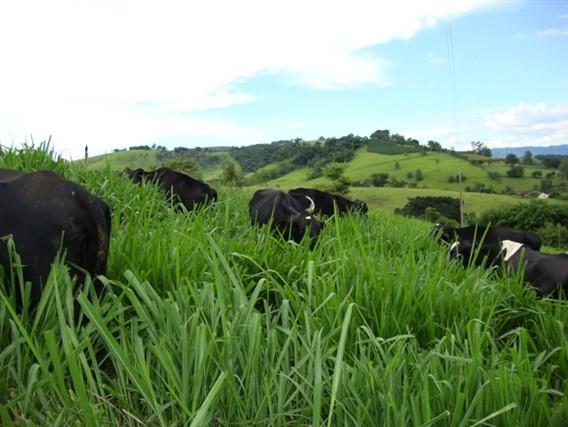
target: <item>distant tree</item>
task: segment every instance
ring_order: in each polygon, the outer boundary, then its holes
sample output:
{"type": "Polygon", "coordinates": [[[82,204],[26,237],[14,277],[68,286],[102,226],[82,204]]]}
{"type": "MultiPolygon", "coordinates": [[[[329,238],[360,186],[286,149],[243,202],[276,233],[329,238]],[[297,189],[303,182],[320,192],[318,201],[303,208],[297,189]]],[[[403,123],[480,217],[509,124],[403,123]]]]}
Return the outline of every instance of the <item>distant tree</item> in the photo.
{"type": "Polygon", "coordinates": [[[242,174],[237,165],[232,161],[228,160],[223,163],[221,178],[221,182],[226,185],[237,186],[242,186],[244,182],[242,174]]]}
{"type": "Polygon", "coordinates": [[[559,166],[559,176],[565,180],[564,185],[564,191],[568,191],[568,159],[564,159],[559,166]]]}
{"type": "Polygon", "coordinates": [[[324,175],[331,181],[331,185],[328,187],[329,191],[338,193],[343,194],[347,194],[349,191],[349,187],[351,184],[350,180],[344,176],[345,165],[336,163],[332,163],[324,168],[324,175]]]}
{"type": "Polygon", "coordinates": [[[491,157],[492,155],[491,150],[483,143],[478,141],[476,142],[471,142],[472,150],[475,153],[485,157],[491,157]]]}
{"type": "Polygon", "coordinates": [[[454,198],[443,196],[429,196],[425,197],[420,197],[408,198],[408,203],[401,209],[396,209],[395,213],[403,215],[424,218],[430,214],[432,208],[442,213],[445,217],[456,221],[460,221],[460,202],[458,198],[454,198]]]}
{"type": "Polygon", "coordinates": [[[383,140],[389,140],[390,138],[390,131],[388,130],[377,130],[370,135],[370,138],[374,139],[383,140]]]}
{"type": "Polygon", "coordinates": [[[546,193],[551,193],[553,190],[553,183],[551,179],[542,179],[540,183],[540,191],[546,193]]]}
{"type": "Polygon", "coordinates": [[[177,157],[173,159],[164,163],[165,166],[175,170],[186,174],[199,179],[201,178],[201,169],[199,165],[195,160],[190,157],[177,157]]]}
{"type": "Polygon", "coordinates": [[[524,176],[524,169],[522,166],[518,165],[514,165],[507,171],[507,175],[512,178],[519,178],[524,176]]]}
{"type": "Polygon", "coordinates": [[[429,150],[432,151],[438,152],[443,151],[443,149],[440,143],[436,141],[432,140],[429,140],[427,144],[429,150]]]}
{"type": "Polygon", "coordinates": [[[497,171],[490,171],[489,170],[488,175],[491,180],[497,181],[500,181],[502,177],[501,173],[497,171]]]}
{"type": "Polygon", "coordinates": [[[531,152],[532,151],[526,151],[523,155],[522,160],[521,158],[521,163],[525,165],[532,165],[534,164],[534,160],[533,155],[531,152]]]}
{"type": "Polygon", "coordinates": [[[420,168],[415,171],[415,180],[418,182],[423,180],[424,178],[423,174],[420,168]]]}
{"type": "Polygon", "coordinates": [[[536,158],[541,161],[544,167],[549,168],[558,168],[560,164],[562,161],[562,157],[560,156],[556,156],[552,155],[548,156],[542,155],[537,155],[536,158]]]}
{"type": "Polygon", "coordinates": [[[507,155],[504,160],[506,164],[511,165],[517,165],[515,164],[519,163],[519,158],[513,153],[511,153],[507,155]]]}
{"type": "Polygon", "coordinates": [[[542,176],[542,172],[540,170],[536,170],[532,172],[531,175],[534,178],[541,178],[542,176]]]}
{"type": "Polygon", "coordinates": [[[397,160],[394,165],[395,169],[397,169],[397,170],[401,168],[400,164],[397,160]]]}
{"type": "Polygon", "coordinates": [[[407,179],[413,179],[414,177],[414,173],[412,171],[408,171],[406,174],[407,179]]]}
{"type": "Polygon", "coordinates": [[[389,174],[385,173],[375,173],[370,176],[368,180],[370,184],[371,185],[375,187],[383,187],[388,183],[389,179],[389,174]]]}
{"type": "Polygon", "coordinates": [[[558,168],[559,170],[559,174],[561,178],[568,179],[568,159],[564,159],[560,164],[558,168]]]}

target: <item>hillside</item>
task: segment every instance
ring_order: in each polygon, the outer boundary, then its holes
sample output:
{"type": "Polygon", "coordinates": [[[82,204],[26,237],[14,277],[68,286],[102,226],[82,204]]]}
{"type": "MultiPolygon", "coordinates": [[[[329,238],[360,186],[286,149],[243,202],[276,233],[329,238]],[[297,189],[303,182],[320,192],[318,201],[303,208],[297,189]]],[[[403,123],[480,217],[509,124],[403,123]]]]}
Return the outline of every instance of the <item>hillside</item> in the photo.
{"type": "MultiPolygon", "coordinates": [[[[540,190],[541,178],[534,178],[530,175],[537,170],[544,177],[553,170],[535,166],[525,166],[525,175],[521,178],[510,178],[506,174],[509,167],[498,159],[492,159],[469,153],[457,153],[421,151],[387,154],[368,151],[367,146],[363,145],[351,152],[351,160],[346,162],[345,174],[353,183],[348,196],[366,201],[371,209],[390,212],[405,205],[409,197],[441,195],[459,197],[459,184],[456,178],[460,169],[464,179],[463,186],[466,212],[481,213],[491,208],[509,205],[527,200],[522,197],[498,194],[485,194],[488,188],[495,193],[524,193],[540,190]],[[374,174],[388,174],[391,181],[397,181],[400,188],[395,188],[391,185],[381,188],[368,186],[365,182],[374,174]],[[417,183],[413,177],[419,169],[423,179],[417,183]],[[489,173],[499,175],[498,181],[489,177],[489,173]]],[[[285,144],[279,143],[248,149],[243,152],[231,152],[239,155],[238,159],[245,159],[249,168],[256,166],[250,159],[262,149],[260,163],[265,165],[244,175],[252,190],[263,187],[276,187],[287,189],[298,187],[307,187],[324,189],[331,184],[325,176],[309,179],[316,169],[308,166],[295,165],[289,156],[295,154],[285,144]],[[278,155],[282,160],[269,163],[271,152],[278,146],[278,155]]],[[[129,150],[90,158],[87,166],[88,170],[100,170],[108,167],[112,170],[122,170],[126,167],[152,169],[168,163],[159,159],[158,152],[151,150],[129,150]]],[[[214,182],[220,178],[225,160],[237,162],[228,150],[210,149],[206,152],[188,150],[190,159],[199,163],[199,178],[214,182]]],[[[560,178],[556,176],[550,179],[554,186],[560,184],[560,178]]],[[[316,142],[309,142],[311,147],[316,142]]]]}
{"type": "MultiPolygon", "coordinates": [[[[449,182],[449,176],[457,177],[459,169],[465,177],[464,186],[472,187],[477,183],[490,187],[496,192],[500,192],[509,187],[513,192],[532,191],[539,188],[541,179],[535,179],[530,175],[535,171],[540,171],[544,177],[550,171],[542,167],[532,166],[525,166],[525,176],[521,178],[508,178],[505,172],[510,168],[501,162],[492,163],[491,166],[477,166],[463,159],[447,153],[437,152],[428,152],[405,154],[381,154],[368,152],[365,146],[356,150],[353,160],[346,163],[345,174],[353,181],[363,181],[375,173],[386,173],[400,181],[400,179],[412,183],[413,179],[406,177],[409,172],[414,173],[420,168],[424,179],[416,184],[420,187],[433,190],[460,191],[458,182],[449,182]],[[498,172],[501,176],[498,182],[489,177],[489,172],[498,172]]],[[[265,182],[267,186],[290,188],[298,186],[324,187],[329,184],[328,179],[321,177],[311,180],[306,179],[311,168],[305,167],[293,171],[281,177],[265,182]]],[[[560,178],[553,178],[553,183],[558,183],[560,178]]]]}
{"type": "MultiPolygon", "coordinates": [[[[120,151],[92,157],[88,161],[86,166],[88,170],[103,170],[107,168],[117,171],[121,171],[127,168],[135,169],[140,168],[148,170],[155,169],[165,165],[173,159],[160,159],[160,153],[155,150],[130,150],[126,151],[120,151]]],[[[210,148],[210,152],[201,157],[212,159],[217,159],[217,161],[208,163],[207,161],[200,163],[199,174],[199,178],[207,180],[214,180],[219,178],[222,171],[222,165],[224,160],[232,160],[230,154],[222,147],[210,148]]],[[[75,163],[85,163],[82,160],[75,163]]]]}

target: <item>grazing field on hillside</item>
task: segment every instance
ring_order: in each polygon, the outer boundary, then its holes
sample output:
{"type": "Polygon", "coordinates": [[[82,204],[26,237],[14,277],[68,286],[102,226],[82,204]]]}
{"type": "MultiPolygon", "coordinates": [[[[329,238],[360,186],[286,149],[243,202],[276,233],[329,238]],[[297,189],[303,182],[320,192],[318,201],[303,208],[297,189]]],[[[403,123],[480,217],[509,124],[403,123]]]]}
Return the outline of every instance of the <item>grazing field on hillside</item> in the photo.
{"type": "MultiPolygon", "coordinates": [[[[433,241],[428,224],[375,211],[366,218],[354,217],[328,220],[315,249],[310,252],[308,242],[298,245],[275,239],[267,229],[250,227],[247,208],[249,190],[219,189],[219,202],[193,213],[181,213],[166,203],[158,190],[150,185],[137,186],[111,171],[90,171],[60,163],[50,165],[104,199],[112,209],[113,226],[105,296],[98,302],[86,291],[79,298],[81,309],[88,321],[82,326],[73,323],[72,283],[61,265],[53,270],[35,317],[15,314],[12,299],[0,288],[0,425],[62,425],[321,426],[427,426],[562,426],[568,424],[568,305],[566,300],[541,300],[517,277],[499,277],[482,268],[465,269],[448,258],[445,248],[433,241]]],[[[0,167],[16,167],[22,164],[15,155],[0,167]]]]}
{"type": "MultiPolygon", "coordinates": [[[[459,169],[465,178],[463,186],[473,186],[476,182],[492,188],[497,193],[509,186],[513,192],[536,190],[540,188],[540,179],[535,179],[530,175],[535,171],[541,171],[543,178],[550,170],[541,167],[525,166],[525,176],[521,178],[510,178],[505,174],[509,167],[501,163],[486,167],[475,166],[465,160],[446,153],[429,152],[404,154],[381,154],[369,152],[364,147],[357,150],[353,160],[346,164],[345,175],[355,181],[363,181],[375,173],[386,173],[399,180],[411,182],[415,180],[406,176],[410,172],[414,174],[420,168],[424,179],[418,182],[419,187],[449,191],[459,191],[459,184],[455,182],[449,182],[449,176],[457,177],[459,169]],[[489,171],[498,172],[501,176],[498,182],[489,178],[489,171]]],[[[305,167],[268,182],[268,186],[280,186],[284,188],[296,187],[301,185],[318,188],[329,183],[325,177],[307,180],[310,168],[305,167]]],[[[554,184],[558,183],[559,178],[553,178],[554,184]]]]}

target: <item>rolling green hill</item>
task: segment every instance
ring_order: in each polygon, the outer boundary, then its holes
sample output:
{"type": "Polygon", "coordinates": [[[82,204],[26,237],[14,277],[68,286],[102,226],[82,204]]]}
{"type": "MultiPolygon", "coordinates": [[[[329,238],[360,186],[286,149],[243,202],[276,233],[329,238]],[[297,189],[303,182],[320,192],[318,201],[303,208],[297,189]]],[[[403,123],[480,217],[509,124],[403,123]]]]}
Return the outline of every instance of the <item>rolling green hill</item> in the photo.
{"type": "MultiPolygon", "coordinates": [[[[87,170],[102,170],[107,168],[118,171],[128,168],[134,169],[141,168],[148,170],[155,169],[168,163],[159,159],[159,152],[155,150],[130,150],[128,151],[120,151],[92,157],[87,161],[87,170]]],[[[201,167],[201,178],[208,180],[214,180],[219,178],[221,174],[223,161],[228,159],[233,160],[227,151],[215,151],[207,155],[210,157],[217,157],[221,160],[214,164],[201,167]]],[[[85,162],[82,160],[76,162],[85,162]]]]}
{"type": "MultiPolygon", "coordinates": [[[[494,159],[481,165],[473,164],[469,160],[483,161],[488,159],[471,154],[463,155],[455,155],[445,152],[423,152],[392,154],[383,154],[369,151],[365,146],[356,149],[352,160],[346,163],[345,175],[354,183],[350,190],[349,196],[367,201],[370,208],[390,212],[405,205],[409,197],[441,195],[455,197],[459,197],[459,185],[457,181],[450,182],[450,177],[456,177],[460,169],[464,180],[463,185],[465,189],[481,185],[491,189],[496,193],[500,193],[507,189],[511,192],[518,193],[539,190],[541,180],[530,176],[535,171],[540,171],[543,177],[552,170],[536,166],[524,166],[525,176],[521,178],[510,178],[505,174],[509,168],[504,162],[494,159]],[[384,187],[380,188],[363,186],[364,181],[375,173],[385,173],[399,181],[406,182],[403,188],[384,187]],[[408,177],[409,173],[415,174],[418,169],[424,178],[418,182],[408,177]],[[490,172],[498,173],[500,177],[497,181],[489,177],[490,172]]],[[[313,179],[307,179],[314,169],[307,166],[293,166],[290,159],[271,163],[253,172],[246,174],[245,178],[251,181],[256,177],[289,167],[296,168],[278,178],[257,182],[251,186],[251,190],[264,187],[276,187],[287,189],[301,186],[322,189],[330,185],[330,181],[323,176],[313,179]]],[[[93,170],[108,168],[112,170],[121,170],[127,167],[153,169],[165,163],[159,160],[157,151],[147,150],[129,150],[90,158],[86,168],[93,170]]],[[[464,195],[466,212],[475,212],[480,213],[492,208],[509,205],[527,200],[521,197],[498,194],[489,194],[466,191],[464,195]]],[[[201,157],[201,178],[211,181],[219,179],[222,172],[223,162],[227,160],[235,161],[228,151],[211,150],[205,157],[201,157]],[[203,162],[203,158],[211,160],[211,157],[220,157],[218,162],[203,162]]],[[[557,176],[551,179],[556,186],[560,181],[557,176]]]]}
{"type": "MultiPolygon", "coordinates": [[[[419,168],[425,178],[418,183],[418,187],[450,191],[459,191],[459,184],[449,182],[449,176],[457,176],[459,169],[465,177],[464,186],[472,186],[477,182],[493,188],[498,193],[508,186],[515,192],[532,191],[539,188],[540,180],[532,177],[531,173],[536,170],[542,171],[543,177],[549,170],[541,167],[525,166],[525,176],[521,178],[508,178],[506,172],[509,168],[503,163],[499,162],[487,167],[476,166],[463,159],[446,153],[434,152],[389,155],[369,152],[364,147],[357,150],[353,160],[347,163],[345,173],[352,181],[363,181],[375,173],[385,173],[400,180],[412,182],[407,176],[408,171],[414,174],[419,168]],[[489,176],[489,171],[497,172],[502,176],[499,181],[492,180],[489,176]],[[401,167],[397,169],[397,163],[401,167]]],[[[328,180],[322,177],[307,181],[307,176],[311,169],[306,167],[294,171],[282,177],[267,182],[266,185],[287,188],[303,185],[317,188],[329,184],[328,180]]],[[[553,182],[558,183],[558,178],[554,178],[553,182]]]]}

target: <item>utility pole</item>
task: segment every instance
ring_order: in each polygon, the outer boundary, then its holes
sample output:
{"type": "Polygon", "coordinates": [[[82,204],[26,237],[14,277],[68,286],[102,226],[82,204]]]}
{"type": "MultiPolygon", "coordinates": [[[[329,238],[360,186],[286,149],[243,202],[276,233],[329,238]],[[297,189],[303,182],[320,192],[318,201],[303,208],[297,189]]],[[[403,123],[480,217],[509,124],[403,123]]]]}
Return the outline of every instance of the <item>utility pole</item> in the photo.
{"type": "Polygon", "coordinates": [[[460,226],[463,227],[464,225],[464,212],[463,214],[464,206],[463,192],[462,185],[462,177],[461,166],[458,170],[458,177],[460,193],[459,200],[460,200],[459,205],[460,203],[460,226]]]}
{"type": "Polygon", "coordinates": [[[88,160],[88,145],[85,145],[85,165],[87,164],[88,160]]]}

